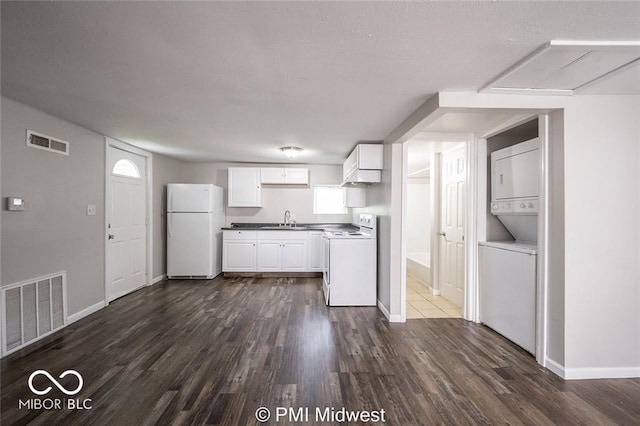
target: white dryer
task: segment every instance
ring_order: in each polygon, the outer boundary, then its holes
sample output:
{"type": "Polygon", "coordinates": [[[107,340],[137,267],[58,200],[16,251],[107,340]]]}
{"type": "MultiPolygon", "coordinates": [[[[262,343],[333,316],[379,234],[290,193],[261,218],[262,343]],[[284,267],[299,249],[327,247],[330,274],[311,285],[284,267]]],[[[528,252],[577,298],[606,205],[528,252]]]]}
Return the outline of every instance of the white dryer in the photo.
{"type": "Polygon", "coordinates": [[[491,213],[496,216],[515,239],[508,241],[491,241],[479,243],[479,261],[480,321],[530,352],[535,354],[536,319],[537,245],[540,168],[539,139],[536,138],[492,153],[491,158],[491,213]]]}

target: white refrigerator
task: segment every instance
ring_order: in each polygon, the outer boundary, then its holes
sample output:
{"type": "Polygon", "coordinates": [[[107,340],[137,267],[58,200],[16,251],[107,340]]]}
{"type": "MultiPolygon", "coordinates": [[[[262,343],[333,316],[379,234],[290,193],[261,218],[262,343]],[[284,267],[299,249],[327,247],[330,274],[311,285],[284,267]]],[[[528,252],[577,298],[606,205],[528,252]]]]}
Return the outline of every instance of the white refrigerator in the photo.
{"type": "Polygon", "coordinates": [[[210,279],[220,274],[222,270],[222,228],[225,223],[223,204],[223,188],[209,184],[167,184],[167,278],[172,279],[183,279],[187,278],[202,279],[210,279]]]}

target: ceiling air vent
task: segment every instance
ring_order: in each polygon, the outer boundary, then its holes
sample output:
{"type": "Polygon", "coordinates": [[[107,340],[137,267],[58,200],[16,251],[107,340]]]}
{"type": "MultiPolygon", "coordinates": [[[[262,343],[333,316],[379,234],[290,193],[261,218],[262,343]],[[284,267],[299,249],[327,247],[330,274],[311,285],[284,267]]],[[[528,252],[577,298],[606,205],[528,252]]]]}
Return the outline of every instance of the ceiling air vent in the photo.
{"type": "Polygon", "coordinates": [[[59,140],[46,135],[27,130],[26,140],[27,146],[45,150],[65,155],[69,155],[69,142],[59,140]]]}

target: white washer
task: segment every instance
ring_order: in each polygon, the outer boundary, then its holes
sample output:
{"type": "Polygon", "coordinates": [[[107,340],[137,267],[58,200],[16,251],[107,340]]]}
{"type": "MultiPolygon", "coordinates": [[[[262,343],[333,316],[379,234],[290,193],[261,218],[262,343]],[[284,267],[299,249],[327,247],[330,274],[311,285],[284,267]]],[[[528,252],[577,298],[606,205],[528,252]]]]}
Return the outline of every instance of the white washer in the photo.
{"type": "Polygon", "coordinates": [[[326,304],[330,306],[377,306],[377,260],[376,215],[361,214],[358,223],[360,227],[358,231],[326,231],[324,237],[323,288],[326,304]]]}
{"type": "Polygon", "coordinates": [[[536,259],[537,253],[535,244],[512,241],[504,242],[479,242],[480,305],[480,318],[481,322],[533,354],[535,353],[536,326],[536,259]]]}

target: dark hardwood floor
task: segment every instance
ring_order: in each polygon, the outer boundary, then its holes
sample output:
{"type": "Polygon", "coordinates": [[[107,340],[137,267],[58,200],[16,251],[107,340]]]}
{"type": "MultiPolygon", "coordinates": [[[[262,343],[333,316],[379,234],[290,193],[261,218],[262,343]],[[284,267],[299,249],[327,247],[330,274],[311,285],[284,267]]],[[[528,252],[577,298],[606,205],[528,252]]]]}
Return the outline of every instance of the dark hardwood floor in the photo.
{"type": "MultiPolygon", "coordinates": [[[[614,424],[631,425],[640,423],[640,380],[630,379],[565,382],[537,365],[533,357],[488,329],[459,319],[414,319],[405,324],[389,324],[377,308],[327,308],[323,302],[320,278],[219,278],[213,281],[165,281],[115,301],[107,308],[73,324],[33,346],[1,361],[1,424],[77,424],[132,425],[155,424],[211,424],[234,425],[257,424],[253,413],[262,405],[272,410],[271,424],[275,424],[275,407],[310,407],[309,423],[315,423],[315,409],[384,410],[387,424],[403,425],[528,424],[614,424]],[[91,410],[39,410],[19,409],[19,401],[34,397],[27,384],[31,372],[43,368],[56,377],[69,368],[76,370],[84,377],[84,387],[77,395],[67,397],[42,375],[34,381],[37,389],[54,388],[45,398],[91,399],[91,410]]],[[[75,386],[73,377],[59,380],[67,389],[75,386]]]]}

